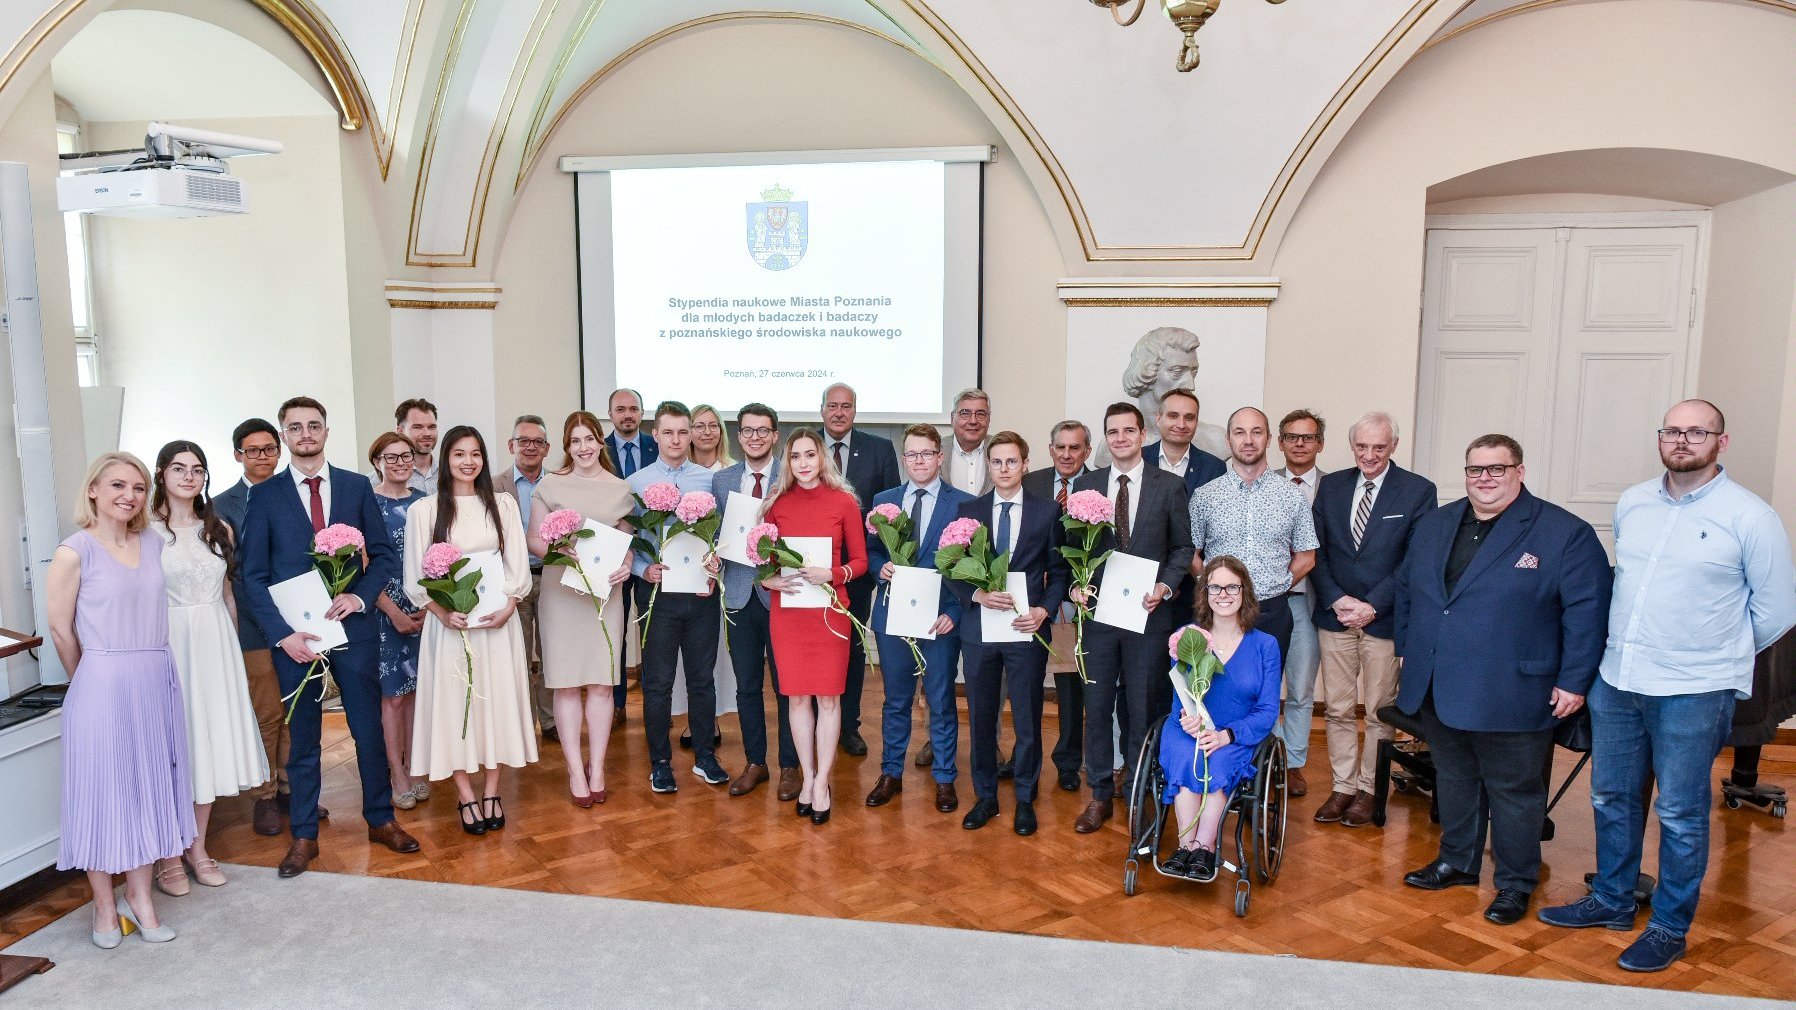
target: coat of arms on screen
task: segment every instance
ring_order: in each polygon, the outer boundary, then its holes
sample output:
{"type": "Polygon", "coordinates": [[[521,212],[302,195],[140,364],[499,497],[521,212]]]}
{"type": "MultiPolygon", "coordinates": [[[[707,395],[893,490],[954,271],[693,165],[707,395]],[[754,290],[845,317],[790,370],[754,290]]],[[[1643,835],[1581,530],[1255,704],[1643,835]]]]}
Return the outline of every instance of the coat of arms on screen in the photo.
{"type": "Polygon", "coordinates": [[[807,251],[809,227],[808,201],[791,201],[792,191],[777,184],[761,192],[762,202],[747,203],[747,241],[748,251],[757,264],[770,271],[783,271],[797,265],[807,251]]]}

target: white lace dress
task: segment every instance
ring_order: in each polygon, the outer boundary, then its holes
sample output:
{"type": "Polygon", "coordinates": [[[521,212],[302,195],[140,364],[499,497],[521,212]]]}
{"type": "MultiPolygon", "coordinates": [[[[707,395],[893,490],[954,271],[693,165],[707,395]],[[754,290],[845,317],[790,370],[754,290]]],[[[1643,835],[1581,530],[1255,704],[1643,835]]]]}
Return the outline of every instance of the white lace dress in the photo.
{"type": "Polygon", "coordinates": [[[169,606],[169,643],[179,675],[187,727],[194,802],[203,805],[269,781],[267,758],[251,703],[239,639],[223,598],[226,564],[200,539],[198,526],[175,529],[171,544],[169,527],[157,522],[152,530],[162,541],[161,561],[169,606]]]}

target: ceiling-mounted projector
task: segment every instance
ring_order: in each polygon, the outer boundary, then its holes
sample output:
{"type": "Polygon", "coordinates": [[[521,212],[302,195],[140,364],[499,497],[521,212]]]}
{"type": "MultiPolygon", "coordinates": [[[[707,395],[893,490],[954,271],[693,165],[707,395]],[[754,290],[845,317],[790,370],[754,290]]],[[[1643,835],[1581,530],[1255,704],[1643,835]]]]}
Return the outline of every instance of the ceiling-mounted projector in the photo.
{"type": "Polygon", "coordinates": [[[229,175],[224,159],[283,152],[280,142],[159,123],[150,123],[143,149],[61,155],[63,173],[57,180],[58,201],[61,211],[140,217],[175,218],[247,213],[245,184],[229,175]]]}

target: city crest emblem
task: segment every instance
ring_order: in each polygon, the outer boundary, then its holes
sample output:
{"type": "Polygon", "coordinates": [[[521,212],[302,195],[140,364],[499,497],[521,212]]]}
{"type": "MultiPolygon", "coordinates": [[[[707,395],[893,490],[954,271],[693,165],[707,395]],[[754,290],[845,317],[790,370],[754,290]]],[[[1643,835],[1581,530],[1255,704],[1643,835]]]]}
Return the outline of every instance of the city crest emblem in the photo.
{"type": "Polygon", "coordinates": [[[782,271],[796,266],[803,257],[808,247],[809,225],[808,201],[791,201],[792,191],[777,184],[761,192],[762,202],[752,202],[746,205],[747,221],[746,239],[749,253],[756,263],[767,270],[782,271]]]}

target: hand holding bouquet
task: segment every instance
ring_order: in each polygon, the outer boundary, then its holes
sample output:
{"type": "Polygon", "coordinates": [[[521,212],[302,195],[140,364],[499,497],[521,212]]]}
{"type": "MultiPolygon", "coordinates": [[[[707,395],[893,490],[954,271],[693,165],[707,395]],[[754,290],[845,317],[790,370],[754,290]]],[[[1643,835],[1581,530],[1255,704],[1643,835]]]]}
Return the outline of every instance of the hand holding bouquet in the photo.
{"type": "MultiPolygon", "coordinates": [[[[648,556],[652,565],[661,565],[665,544],[677,531],[669,525],[682,501],[682,496],[676,485],[666,482],[657,482],[646,487],[641,494],[635,496],[640,511],[625,518],[635,532],[634,546],[648,556]]],[[[657,579],[653,584],[650,600],[638,619],[642,622],[642,639],[646,642],[660,585],[657,579]]]]}
{"type": "MultiPolygon", "coordinates": [[[[1007,551],[993,556],[990,531],[985,526],[972,518],[959,518],[948,524],[940,537],[935,557],[935,567],[944,577],[969,584],[989,595],[1005,593],[1008,583],[1010,555],[1007,551]]],[[[1033,638],[1052,654],[1052,646],[1037,630],[1033,638]]],[[[1020,604],[1013,600],[1012,607],[1019,617],[1027,616],[1020,604]]]]}
{"type": "Polygon", "coordinates": [[[596,591],[591,578],[578,556],[577,543],[594,535],[593,531],[585,528],[583,517],[573,509],[559,509],[549,513],[539,525],[539,535],[549,548],[543,559],[543,565],[571,568],[578,574],[588,596],[593,602],[606,643],[611,672],[615,676],[617,667],[614,644],[603,618],[605,602],[596,591]]]}
{"type": "MultiPolygon", "coordinates": [[[[895,566],[915,567],[920,544],[913,538],[914,521],[897,504],[884,503],[875,506],[866,516],[866,531],[876,536],[895,566]]],[[[909,636],[900,636],[912,653],[918,676],[923,674],[926,664],[915,639],[909,636]]],[[[885,588],[888,606],[891,600],[891,585],[889,581],[885,588]]]]}
{"type": "Polygon", "coordinates": [[[1059,549],[1068,562],[1072,576],[1076,631],[1075,664],[1082,681],[1088,682],[1083,645],[1083,628],[1092,611],[1095,597],[1092,587],[1096,572],[1112,552],[1107,550],[1094,556],[1097,545],[1105,532],[1113,528],[1115,511],[1113,502],[1102,491],[1087,490],[1073,493],[1067,500],[1066,512],[1060,518],[1070,541],[1059,549]]]}
{"type": "MultiPolygon", "coordinates": [[[[438,606],[454,614],[465,615],[472,612],[478,602],[481,573],[479,568],[465,575],[461,574],[468,565],[468,560],[457,547],[446,542],[438,542],[428,547],[421,564],[422,576],[418,584],[438,606]]],[[[466,690],[462,736],[466,739],[474,690],[473,656],[464,621],[461,627],[454,627],[462,639],[466,677],[466,690]]]]}
{"type": "MultiPolygon", "coordinates": [[[[1195,718],[1201,729],[1212,730],[1216,727],[1202,700],[1215,678],[1224,672],[1224,664],[1213,650],[1213,640],[1209,632],[1194,624],[1189,624],[1172,633],[1168,641],[1169,654],[1174,664],[1169,672],[1188,715],[1195,718]]],[[[1206,803],[1210,792],[1211,778],[1208,755],[1201,745],[1194,748],[1193,773],[1201,780],[1206,803]],[[1202,763],[1201,772],[1196,764],[1199,758],[1202,763]]]]}
{"type": "MultiPolygon", "coordinates": [[[[366,566],[365,540],[360,530],[346,524],[332,524],[317,532],[309,555],[326,586],[327,595],[332,598],[332,613],[338,609],[335,599],[345,593],[349,584],[366,566]]],[[[281,700],[289,702],[285,722],[290,724],[299,698],[308,684],[316,678],[321,684],[320,702],[323,700],[325,674],[329,667],[329,660],[322,653],[310,663],[299,686],[281,700]]]]}
{"type": "MultiPolygon", "coordinates": [[[[784,569],[803,569],[807,567],[803,555],[780,536],[776,524],[764,522],[748,529],[745,552],[750,561],[756,565],[756,579],[763,582],[780,575],[784,569]]],[[[827,578],[816,585],[827,595],[829,602],[825,617],[825,627],[839,638],[848,637],[829,627],[827,613],[834,612],[847,617],[852,626],[862,637],[863,648],[876,655],[871,631],[853,615],[827,578]]]]}

